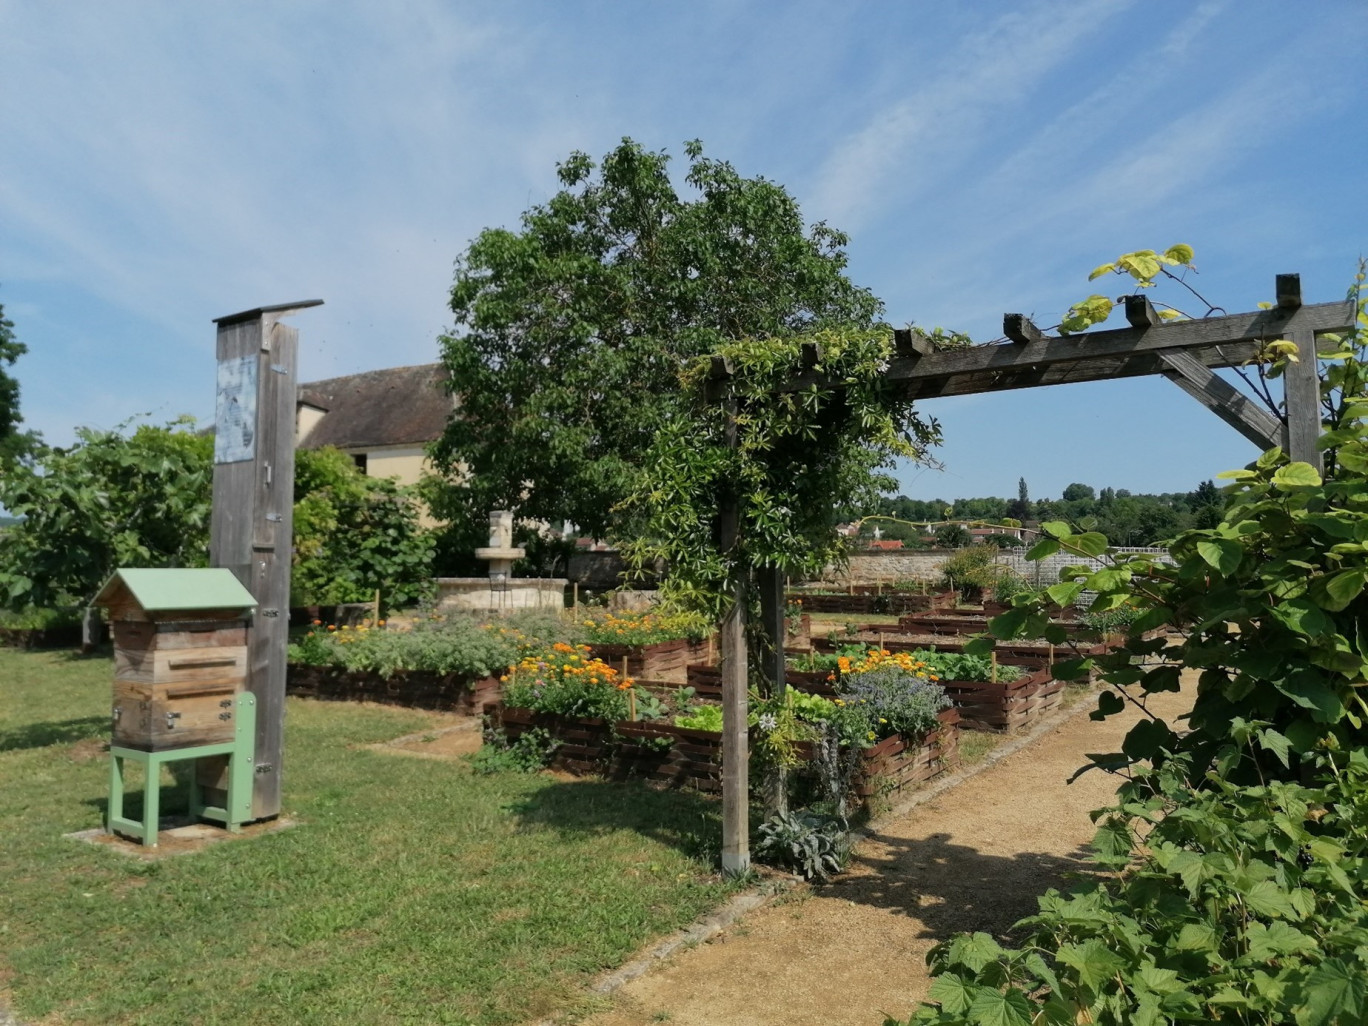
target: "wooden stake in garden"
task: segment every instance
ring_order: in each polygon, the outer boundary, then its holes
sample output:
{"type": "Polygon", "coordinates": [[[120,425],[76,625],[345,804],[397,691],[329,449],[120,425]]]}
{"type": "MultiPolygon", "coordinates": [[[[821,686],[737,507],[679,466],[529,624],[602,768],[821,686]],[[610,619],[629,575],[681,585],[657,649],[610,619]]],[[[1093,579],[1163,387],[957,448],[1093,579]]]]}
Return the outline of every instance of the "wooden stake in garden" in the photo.
{"type": "MultiPolygon", "coordinates": [[[[256,696],[257,709],[252,806],[253,821],[277,816],[281,808],[281,777],[291,556],[296,398],[297,330],[278,321],[300,310],[322,304],[317,299],[250,310],[217,319],[217,381],[210,565],[228,568],[256,599],[257,607],[249,637],[246,688],[256,696]]],[[[201,767],[211,773],[200,781],[213,789],[212,767],[201,767]]]]}

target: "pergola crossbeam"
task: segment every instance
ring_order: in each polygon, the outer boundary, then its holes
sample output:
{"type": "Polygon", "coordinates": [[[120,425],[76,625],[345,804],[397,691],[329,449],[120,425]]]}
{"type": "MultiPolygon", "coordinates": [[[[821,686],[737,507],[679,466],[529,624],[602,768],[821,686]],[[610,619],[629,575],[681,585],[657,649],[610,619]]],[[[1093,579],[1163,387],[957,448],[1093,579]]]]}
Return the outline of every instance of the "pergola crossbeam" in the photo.
{"type": "Polygon", "coordinates": [[[1262,450],[1283,444],[1284,429],[1281,419],[1259,406],[1248,396],[1218,376],[1209,368],[1186,352],[1175,351],[1158,354],[1166,369],[1161,373],[1262,450]]]}

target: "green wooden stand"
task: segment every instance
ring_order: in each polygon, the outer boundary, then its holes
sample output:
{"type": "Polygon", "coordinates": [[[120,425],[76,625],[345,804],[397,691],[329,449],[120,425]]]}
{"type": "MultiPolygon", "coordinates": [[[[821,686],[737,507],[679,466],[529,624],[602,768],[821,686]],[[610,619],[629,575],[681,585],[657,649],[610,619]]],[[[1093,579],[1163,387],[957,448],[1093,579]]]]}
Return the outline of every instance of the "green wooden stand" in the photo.
{"type": "Polygon", "coordinates": [[[106,829],[139,838],[145,847],[156,847],[160,809],[160,771],[163,764],[220,755],[228,755],[228,782],[226,807],[204,805],[197,773],[193,773],[190,788],[190,814],[192,818],[205,818],[220,821],[230,832],[240,832],[242,824],[251,818],[255,739],[256,699],[251,692],[241,692],[236,699],[235,733],[233,741],[172,750],[154,752],[111,746],[110,795],[106,829]],[[146,773],[142,822],[123,817],[125,760],[143,763],[146,773]]]}

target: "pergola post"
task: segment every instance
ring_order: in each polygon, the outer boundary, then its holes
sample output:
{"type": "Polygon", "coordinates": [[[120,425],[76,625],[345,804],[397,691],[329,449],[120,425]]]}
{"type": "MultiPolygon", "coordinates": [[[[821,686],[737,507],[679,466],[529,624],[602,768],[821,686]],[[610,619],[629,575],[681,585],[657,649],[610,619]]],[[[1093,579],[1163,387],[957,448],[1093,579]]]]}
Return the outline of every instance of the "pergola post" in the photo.
{"type": "MultiPolygon", "coordinates": [[[[742,875],[750,869],[748,806],[748,656],[746,634],[749,568],[737,563],[740,528],[740,497],[733,482],[720,495],[716,535],[719,551],[732,562],[732,600],[720,626],[722,704],[723,806],[721,869],[726,876],[742,875]]],[[[726,357],[713,356],[708,379],[707,398],[722,405],[725,412],[724,445],[733,450],[738,447],[737,404],[731,385],[733,369],[726,357]]]]}
{"type": "MultiPolygon", "coordinates": [[[[761,620],[758,640],[760,673],[771,697],[782,697],[786,688],[786,659],[784,649],[786,630],[786,608],[784,592],[784,574],[779,566],[764,566],[756,570],[756,583],[759,591],[761,620]]],[[[787,774],[782,766],[772,766],[767,769],[764,785],[766,814],[770,816],[788,811],[787,794],[787,774]]]]}
{"type": "Polygon", "coordinates": [[[281,811],[281,777],[291,557],[296,397],[297,329],[279,323],[279,318],[322,303],[321,299],[249,310],[216,320],[217,385],[210,565],[228,568],[256,599],[257,609],[249,636],[246,689],[256,696],[257,708],[251,820],[275,818],[281,811]]]}
{"type": "MultiPolygon", "coordinates": [[[[1283,370],[1286,434],[1285,448],[1291,460],[1309,463],[1320,473],[1324,465],[1318,445],[1321,429],[1321,404],[1316,345],[1313,330],[1301,326],[1287,332],[1286,337],[1298,346],[1298,360],[1288,360],[1283,370]]],[[[1276,279],[1275,291],[1278,309],[1294,314],[1302,305],[1300,278],[1298,274],[1279,274],[1276,279]]]]}

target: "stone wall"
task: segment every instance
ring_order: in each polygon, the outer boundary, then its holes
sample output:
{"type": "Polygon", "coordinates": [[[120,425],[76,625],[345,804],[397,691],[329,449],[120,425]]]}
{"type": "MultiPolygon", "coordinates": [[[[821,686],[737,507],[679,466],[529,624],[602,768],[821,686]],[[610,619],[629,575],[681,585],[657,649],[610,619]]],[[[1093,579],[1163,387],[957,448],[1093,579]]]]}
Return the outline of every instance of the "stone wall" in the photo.
{"type": "MultiPolygon", "coordinates": [[[[851,555],[848,568],[842,572],[830,567],[822,580],[841,584],[882,583],[904,580],[933,582],[939,580],[941,564],[956,554],[957,550],[925,550],[856,552],[851,555]]],[[[1090,563],[1100,569],[1103,561],[1096,559],[1091,560],[1065,553],[1058,553],[1043,560],[1030,562],[1024,558],[1028,548],[1005,549],[997,556],[997,561],[1012,568],[1034,585],[1047,586],[1058,581],[1059,570],[1065,566],[1090,563]]],[[[1140,552],[1166,555],[1165,549],[1150,547],[1118,547],[1118,553],[1140,552]]]]}
{"type": "Polygon", "coordinates": [[[927,550],[864,551],[851,553],[847,569],[829,568],[822,580],[844,584],[855,583],[889,583],[902,580],[934,582],[939,579],[941,563],[955,554],[955,550],[927,550]]]}

